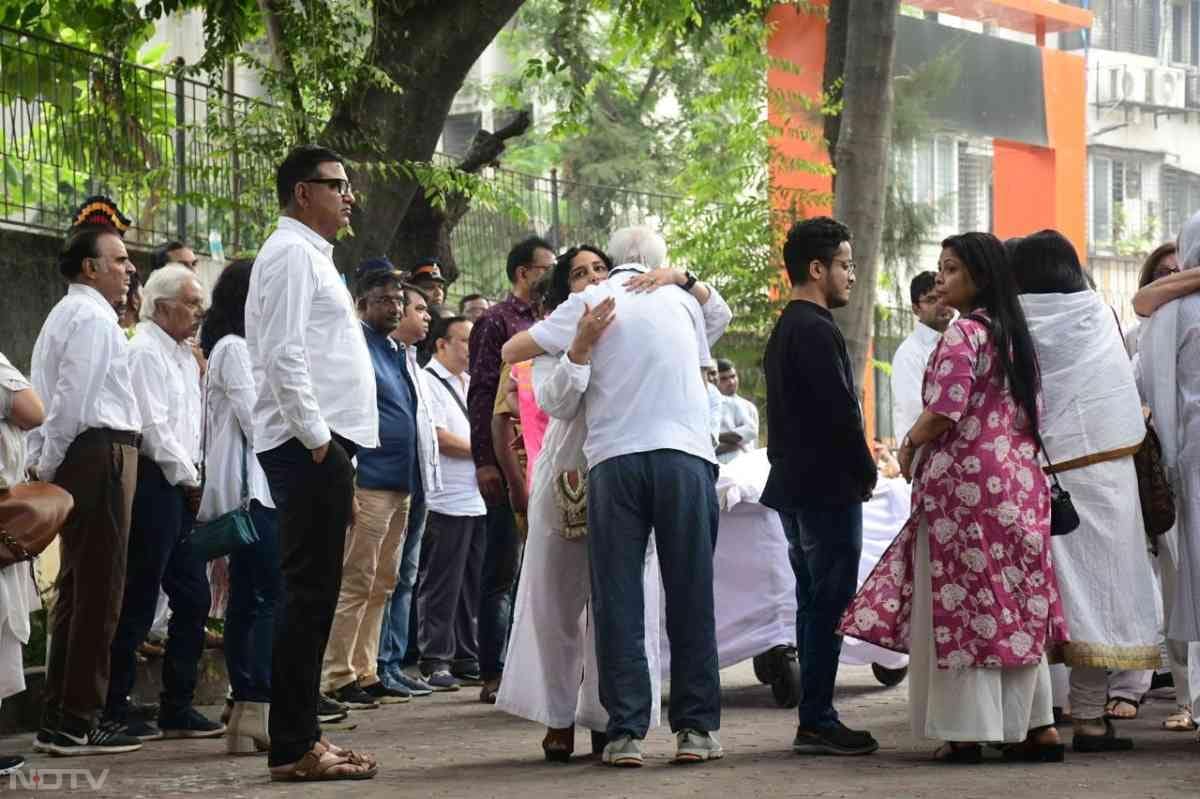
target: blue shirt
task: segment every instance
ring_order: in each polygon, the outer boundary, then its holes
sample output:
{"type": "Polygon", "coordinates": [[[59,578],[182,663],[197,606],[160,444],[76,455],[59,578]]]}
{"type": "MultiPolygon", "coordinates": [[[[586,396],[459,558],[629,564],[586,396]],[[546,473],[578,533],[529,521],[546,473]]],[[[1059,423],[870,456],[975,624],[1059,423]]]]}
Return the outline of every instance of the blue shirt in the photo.
{"type": "Polygon", "coordinates": [[[400,491],[411,493],[420,480],[417,471],[416,392],[406,366],[404,354],[392,339],[376,331],[364,323],[363,329],[375,374],[380,444],[378,448],[361,450],[358,455],[357,486],[368,489],[400,491]]]}

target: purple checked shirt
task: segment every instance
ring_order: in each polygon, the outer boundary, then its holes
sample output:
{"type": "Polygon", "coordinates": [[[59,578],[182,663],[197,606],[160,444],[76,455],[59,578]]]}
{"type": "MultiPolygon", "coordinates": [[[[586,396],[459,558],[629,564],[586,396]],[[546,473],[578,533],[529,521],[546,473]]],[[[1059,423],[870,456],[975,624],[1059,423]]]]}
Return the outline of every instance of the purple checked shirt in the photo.
{"type": "Polygon", "coordinates": [[[472,455],[477,468],[487,465],[497,465],[493,447],[491,423],[502,364],[501,349],[512,336],[529,328],[535,322],[531,304],[509,293],[505,299],[489,308],[473,327],[469,344],[469,367],[470,381],[468,400],[472,455]]]}

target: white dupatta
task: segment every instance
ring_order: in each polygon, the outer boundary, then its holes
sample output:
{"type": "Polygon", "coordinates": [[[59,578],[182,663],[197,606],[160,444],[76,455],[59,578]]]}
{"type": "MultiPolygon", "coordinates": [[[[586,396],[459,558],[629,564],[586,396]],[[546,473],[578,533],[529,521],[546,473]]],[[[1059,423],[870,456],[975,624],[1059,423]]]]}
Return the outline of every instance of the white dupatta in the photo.
{"type": "Polygon", "coordinates": [[[1049,458],[1055,463],[1132,446],[1141,442],[1146,433],[1135,378],[1114,313],[1096,292],[1089,290],[1065,294],[1022,294],[1020,299],[1038,356],[1044,405],[1039,425],[1049,458]]]}

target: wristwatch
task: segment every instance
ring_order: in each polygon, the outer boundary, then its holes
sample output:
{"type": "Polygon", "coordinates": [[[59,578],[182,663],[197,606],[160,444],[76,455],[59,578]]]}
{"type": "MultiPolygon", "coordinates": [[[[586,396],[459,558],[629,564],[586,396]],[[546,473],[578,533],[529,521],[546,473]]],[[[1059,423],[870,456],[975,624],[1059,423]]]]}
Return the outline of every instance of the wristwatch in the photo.
{"type": "Polygon", "coordinates": [[[684,273],[685,277],[685,283],[680,286],[685,292],[690,292],[691,290],[697,282],[697,277],[686,270],[684,273]]]}

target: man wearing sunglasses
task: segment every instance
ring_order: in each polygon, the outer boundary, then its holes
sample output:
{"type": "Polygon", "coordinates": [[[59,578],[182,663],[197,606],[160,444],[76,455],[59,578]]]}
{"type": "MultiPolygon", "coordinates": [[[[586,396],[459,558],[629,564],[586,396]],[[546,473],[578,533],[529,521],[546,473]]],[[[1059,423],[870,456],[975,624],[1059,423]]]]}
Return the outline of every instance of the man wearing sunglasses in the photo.
{"type": "Polygon", "coordinates": [[[269,724],[271,778],[280,780],[361,779],[375,775],[375,760],[322,742],[316,715],[322,661],[340,592],[346,533],[353,517],[354,469],[351,460],[359,449],[379,447],[374,369],[354,303],[332,260],[333,239],[350,221],[354,198],[342,158],[328,149],[305,145],[292,150],[277,169],[276,184],[282,215],[254,263],[246,305],[245,324],[258,398],[254,411],[254,446],[278,509],[284,582],[283,621],[276,629],[269,724]]]}

